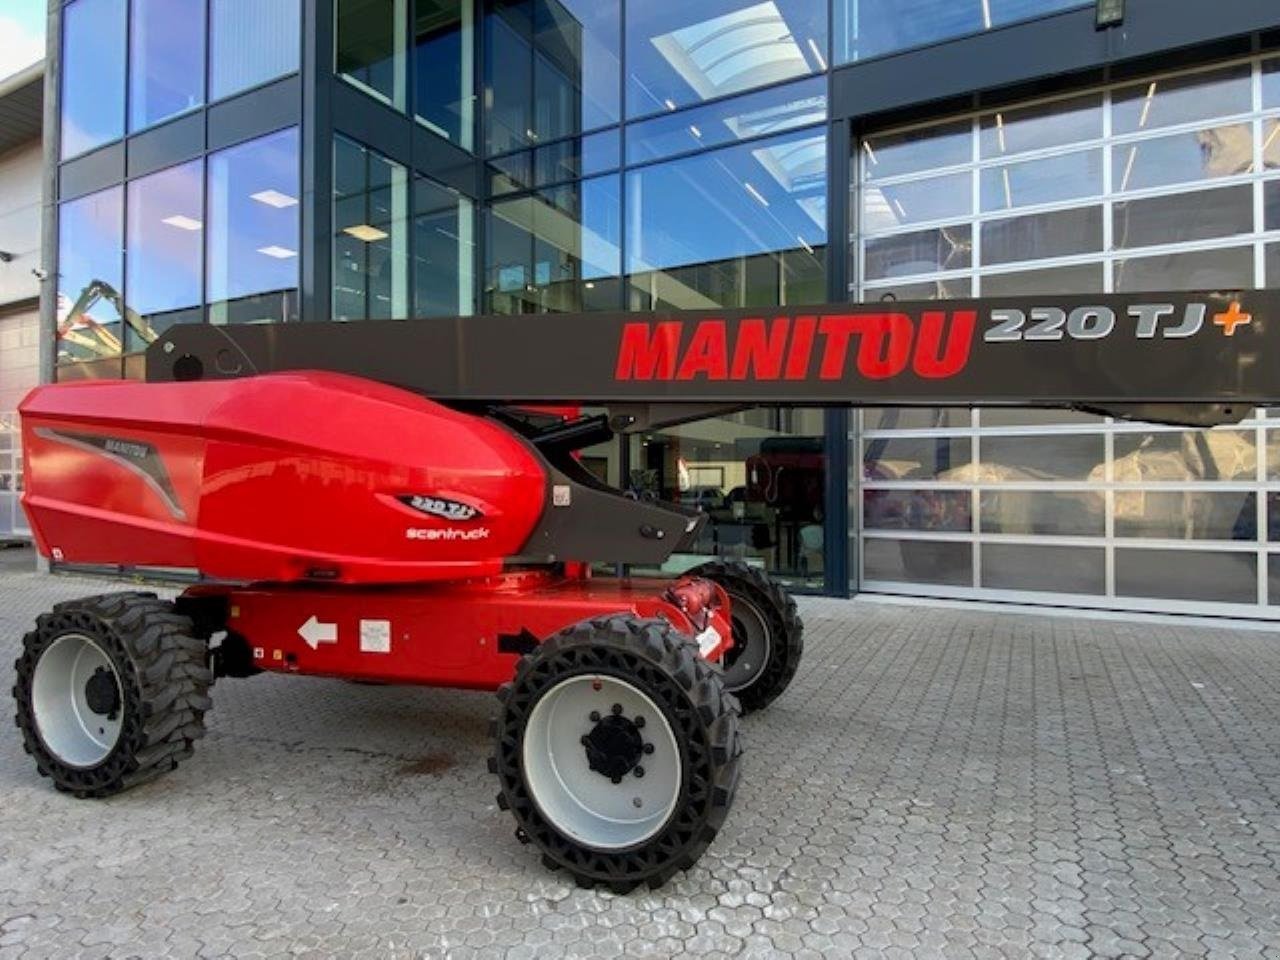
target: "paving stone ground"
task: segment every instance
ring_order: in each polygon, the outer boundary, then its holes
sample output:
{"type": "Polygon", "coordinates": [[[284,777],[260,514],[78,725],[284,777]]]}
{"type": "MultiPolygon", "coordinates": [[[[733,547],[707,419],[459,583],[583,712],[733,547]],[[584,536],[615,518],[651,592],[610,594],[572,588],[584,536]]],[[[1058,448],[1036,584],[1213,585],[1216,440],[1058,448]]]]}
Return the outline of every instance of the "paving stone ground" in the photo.
{"type": "MultiPolygon", "coordinates": [[[[708,955],[735,957],[1280,957],[1280,634],[820,600],[802,601],[809,647],[793,688],[765,713],[744,719],[746,758],[737,802],[724,831],[695,869],[660,891],[620,896],[581,890],[543,869],[533,848],[519,846],[485,769],[487,695],[266,676],[217,683],[208,736],[178,772],[106,802],[75,801],[36,776],[14,729],[0,730],[0,960],[46,957],[504,956],[508,958],[708,955]]],[[[0,686],[8,691],[20,635],[37,613],[56,601],[100,590],[98,583],[0,571],[0,686]]]]}

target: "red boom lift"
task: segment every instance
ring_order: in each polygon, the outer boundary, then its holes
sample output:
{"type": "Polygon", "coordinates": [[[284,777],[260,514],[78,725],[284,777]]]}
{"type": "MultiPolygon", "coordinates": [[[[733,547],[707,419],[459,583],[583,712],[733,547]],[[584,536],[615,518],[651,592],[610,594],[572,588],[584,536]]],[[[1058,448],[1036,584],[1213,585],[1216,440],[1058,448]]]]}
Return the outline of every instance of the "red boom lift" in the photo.
{"type": "Polygon", "coordinates": [[[992,404],[1062,406],[1199,426],[1233,421],[1280,396],[1280,366],[1268,354],[1270,328],[1280,322],[1280,296],[1261,290],[1193,294],[795,308],[768,311],[462,318],[449,320],[171,328],[147,349],[146,382],[96,381],[37,387],[21,406],[26,475],[23,501],[41,553],[59,563],[194,569],[201,579],[171,603],[147,593],[116,593],[63,603],[39,618],[17,662],[17,723],[40,772],[77,797],[105,797],[177,766],[201,734],[214,679],[268,671],[497,690],[491,767],[520,837],[581,882],[625,891],[642,882],[657,885],[696,861],[726,819],[739,773],[739,711],[763,708],[786,689],[800,661],[803,629],[793,601],[771,578],[744,564],[712,561],[675,580],[592,577],[591,561],[657,566],[696,538],[705,515],[605,487],[576,460],[574,452],[612,436],[760,404],[992,404]],[[577,403],[608,410],[585,417],[577,403]]]}

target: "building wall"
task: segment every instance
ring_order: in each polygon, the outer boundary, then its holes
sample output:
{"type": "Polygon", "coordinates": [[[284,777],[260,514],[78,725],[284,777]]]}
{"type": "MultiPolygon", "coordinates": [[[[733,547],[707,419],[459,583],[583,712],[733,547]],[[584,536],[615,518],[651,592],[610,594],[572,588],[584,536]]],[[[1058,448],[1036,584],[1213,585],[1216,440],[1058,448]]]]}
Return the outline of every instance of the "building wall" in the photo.
{"type": "Polygon", "coordinates": [[[32,271],[39,264],[40,246],[41,144],[33,141],[0,156],[0,250],[13,256],[9,262],[0,262],[0,415],[13,410],[22,396],[38,380],[38,316],[35,301],[39,293],[39,281],[32,271]]]}

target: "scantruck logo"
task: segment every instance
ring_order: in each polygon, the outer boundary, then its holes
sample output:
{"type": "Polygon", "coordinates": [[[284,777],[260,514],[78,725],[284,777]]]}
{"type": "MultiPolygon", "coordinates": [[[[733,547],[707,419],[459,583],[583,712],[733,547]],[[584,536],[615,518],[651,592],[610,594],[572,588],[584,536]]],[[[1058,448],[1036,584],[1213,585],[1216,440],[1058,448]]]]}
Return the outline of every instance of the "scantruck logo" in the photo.
{"type": "Polygon", "coordinates": [[[956,376],[967,367],[976,341],[993,344],[1098,341],[1119,336],[1143,341],[1188,339],[1206,330],[1230,337],[1253,319],[1235,299],[1224,310],[1221,303],[1135,303],[1118,308],[1108,305],[1001,307],[987,309],[924,310],[913,316],[903,311],[745,318],[735,324],[720,318],[626,322],[622,327],[615,371],[616,381],[833,381],[846,379],[852,370],[865,381],[887,380],[908,372],[924,380],[943,380],[956,376]]]}

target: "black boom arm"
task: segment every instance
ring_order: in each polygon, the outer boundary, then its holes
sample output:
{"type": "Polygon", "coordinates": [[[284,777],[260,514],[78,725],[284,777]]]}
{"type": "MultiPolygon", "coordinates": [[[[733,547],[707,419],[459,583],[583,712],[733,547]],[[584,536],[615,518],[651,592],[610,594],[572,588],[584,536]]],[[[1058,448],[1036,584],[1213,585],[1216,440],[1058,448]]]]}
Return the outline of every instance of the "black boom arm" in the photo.
{"type": "Polygon", "coordinates": [[[148,381],[230,378],[288,370],[316,369],[352,374],[408,389],[453,405],[583,404],[609,407],[614,429],[679,422],[720,410],[762,405],[937,405],[1066,407],[1132,418],[1199,426],[1238,421],[1254,406],[1280,403],[1280,289],[1191,293],[1068,296],[919,303],[840,304],[741,310],[569,314],[241,326],[175,325],[148,348],[148,381]]]}

